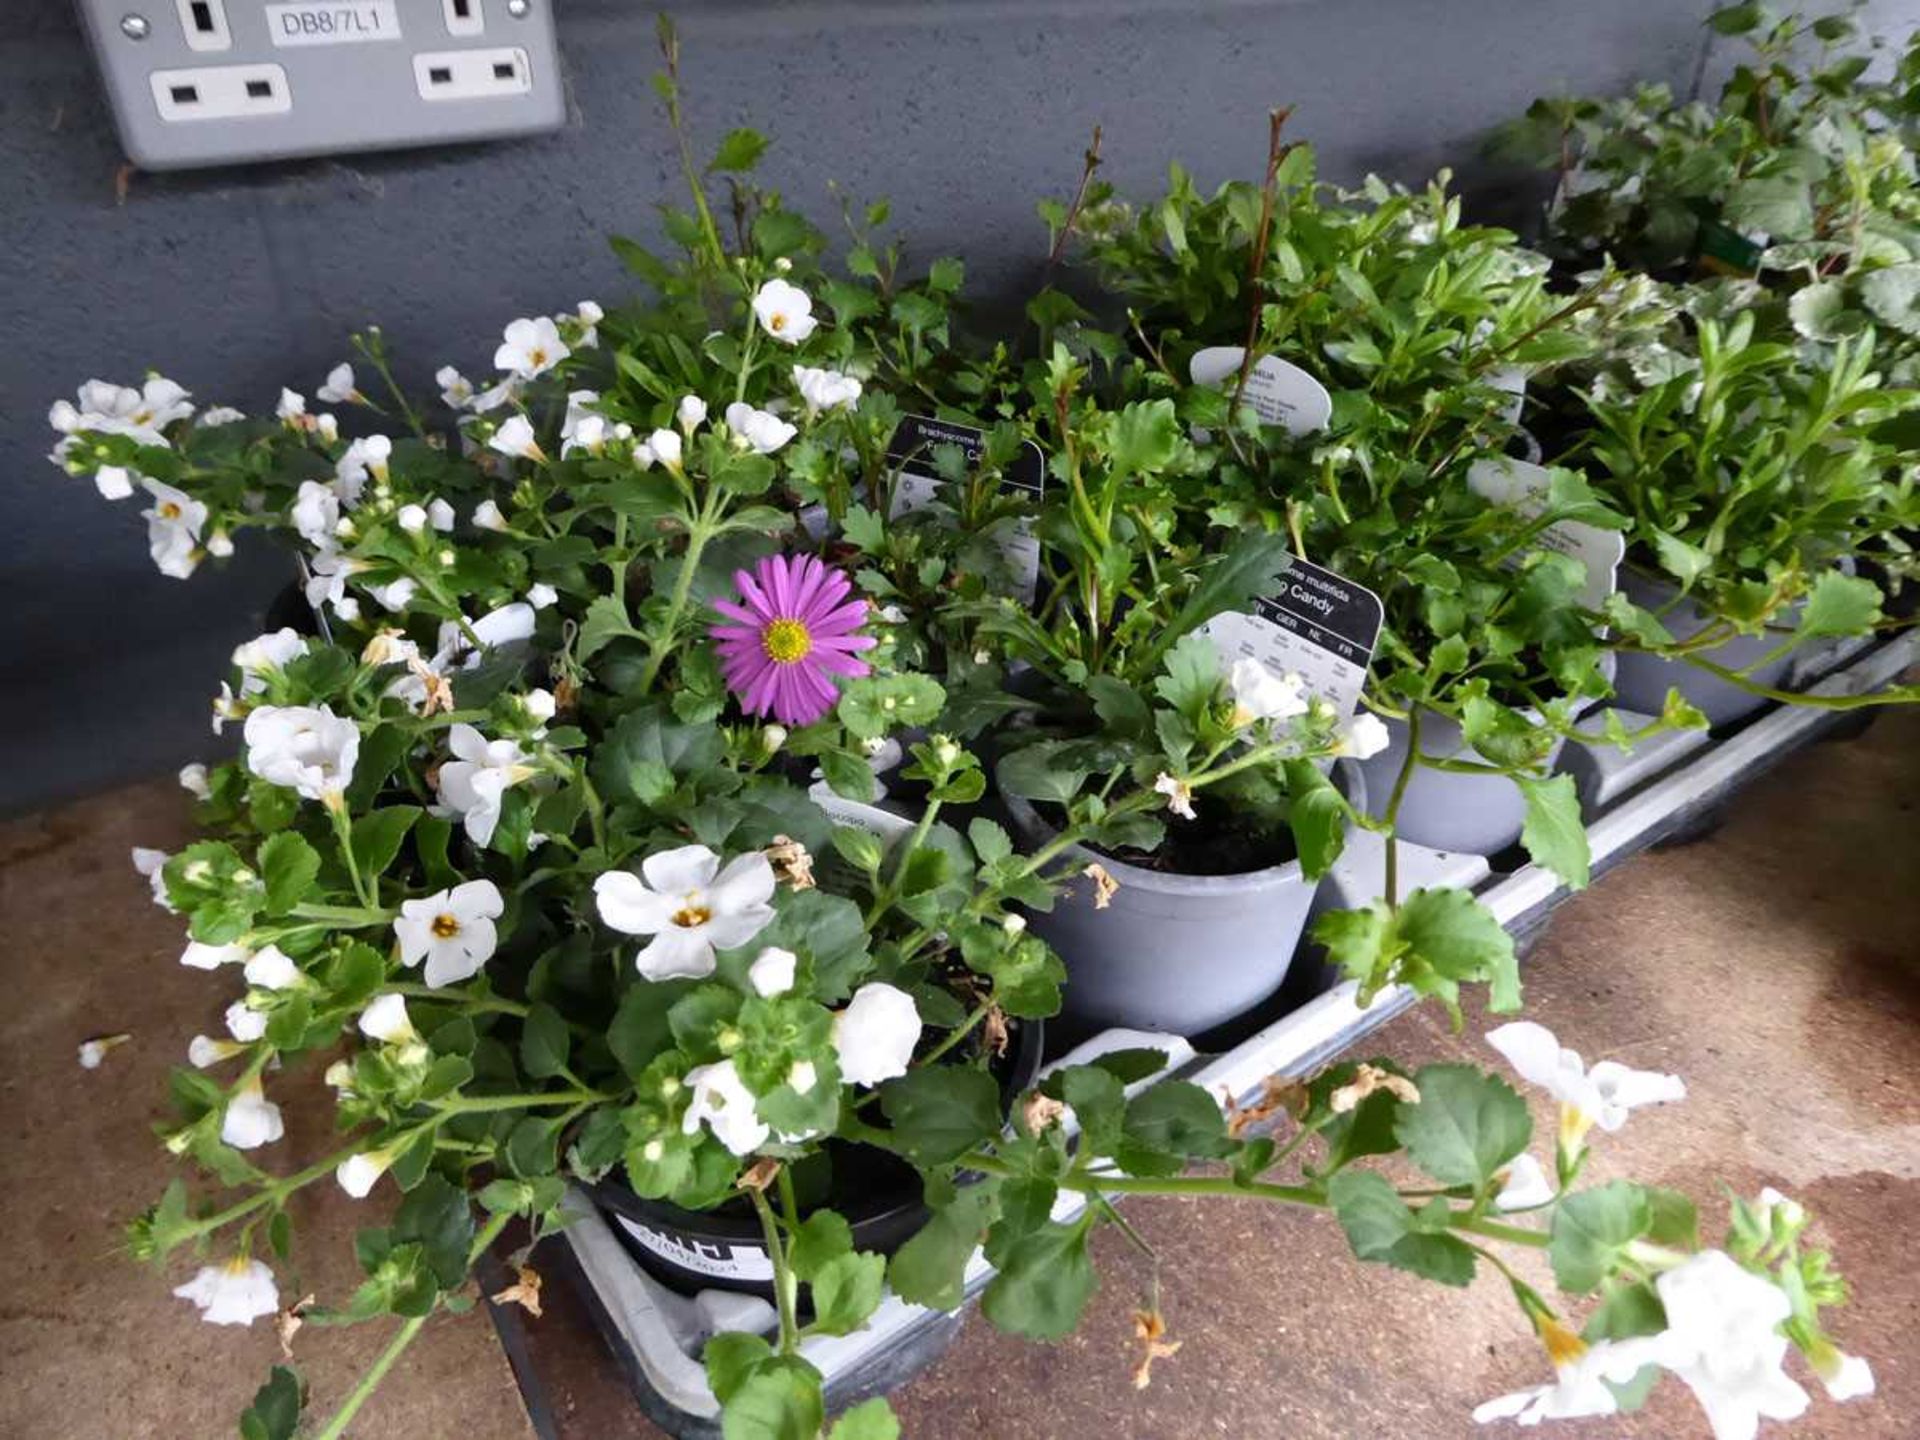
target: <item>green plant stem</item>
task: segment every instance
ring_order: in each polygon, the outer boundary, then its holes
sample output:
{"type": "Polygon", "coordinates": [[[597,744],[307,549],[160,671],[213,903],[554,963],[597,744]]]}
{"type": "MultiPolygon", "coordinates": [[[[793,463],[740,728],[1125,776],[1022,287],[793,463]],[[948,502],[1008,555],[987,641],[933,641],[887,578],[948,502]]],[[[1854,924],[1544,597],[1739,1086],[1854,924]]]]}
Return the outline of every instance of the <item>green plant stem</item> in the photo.
{"type": "Polygon", "coordinates": [[[435,1108],[442,1114],[486,1113],[540,1106],[590,1104],[614,1101],[621,1097],[588,1087],[513,1095],[459,1096],[437,1104],[435,1108]]]}
{"type": "Polygon", "coordinates": [[[421,984],[396,984],[385,987],[403,996],[445,1004],[454,1004],[478,1013],[500,1013],[523,1017],[529,1013],[529,1007],[525,1004],[494,996],[481,997],[468,995],[456,990],[439,989],[421,984]]]}
{"type": "Polygon", "coordinates": [[[897,900],[905,868],[914,853],[924,844],[942,806],[941,801],[929,799],[914,829],[900,850],[894,873],[876,895],[865,916],[863,928],[869,933],[897,900]]]}
{"type": "Polygon", "coordinates": [[[302,903],[294,906],[290,913],[293,917],[325,922],[331,926],[359,927],[388,924],[393,918],[394,912],[374,906],[362,908],[320,904],[302,903]]]}
{"type": "Polygon", "coordinates": [[[979,1026],[992,1009],[994,1003],[990,997],[979,1003],[962,1023],[950,1032],[931,1050],[915,1063],[922,1067],[933,1064],[943,1057],[979,1026]]]}
{"type": "Polygon", "coordinates": [[[780,1236],[775,1216],[762,1191],[749,1188],[749,1193],[760,1221],[764,1238],[774,1270],[774,1286],[778,1305],[780,1332],[779,1354],[792,1355],[798,1343],[797,1302],[797,1280],[792,1271],[789,1258],[780,1236]]]}
{"type": "Polygon", "coordinates": [[[337,837],[342,858],[356,895],[365,909],[370,911],[377,908],[377,898],[370,887],[369,881],[362,876],[351,842],[351,821],[344,803],[337,805],[329,804],[325,807],[337,837]]]}
{"type": "Polygon", "coordinates": [[[358,1151],[358,1147],[348,1147],[282,1179],[271,1181],[246,1200],[196,1221],[192,1232],[195,1236],[208,1234],[269,1204],[277,1204],[289,1194],[334,1172],[338,1166],[358,1151]]]}
{"type": "Polygon", "coordinates": [[[1420,731],[1423,702],[1417,702],[1410,707],[1407,719],[1408,735],[1408,751],[1391,793],[1388,805],[1382,815],[1382,822],[1387,828],[1384,888],[1384,897],[1390,907],[1398,905],[1398,840],[1393,828],[1415,769],[1420,763],[1420,731]]]}
{"type": "Polygon", "coordinates": [[[641,693],[651,693],[654,682],[667,657],[691,592],[692,585],[704,548],[716,532],[714,526],[719,500],[717,492],[709,495],[689,527],[687,548],[669,598],[668,606],[653,634],[648,637],[649,656],[638,687],[641,693]]]}

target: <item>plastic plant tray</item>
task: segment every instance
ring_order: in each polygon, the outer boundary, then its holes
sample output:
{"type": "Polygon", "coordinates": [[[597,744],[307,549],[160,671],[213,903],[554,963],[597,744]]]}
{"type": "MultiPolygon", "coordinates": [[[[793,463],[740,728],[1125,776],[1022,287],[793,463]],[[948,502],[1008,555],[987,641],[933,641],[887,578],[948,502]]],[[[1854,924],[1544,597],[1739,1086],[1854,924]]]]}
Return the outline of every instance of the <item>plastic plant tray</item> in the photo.
{"type": "MultiPolygon", "coordinates": [[[[1797,750],[1849,724],[1859,713],[1777,704],[1722,736],[1690,731],[1662,735],[1625,754],[1597,739],[1601,720],[1589,717],[1595,744],[1569,746],[1562,766],[1574,774],[1587,812],[1594,875],[1663,840],[1695,834],[1742,787],[1797,750]]],[[[588,1198],[575,1190],[568,1207],[579,1215],[556,1243],[646,1414],[670,1433],[691,1440],[719,1437],[718,1408],[698,1357],[707,1337],[727,1327],[773,1330],[773,1307],[754,1297],[710,1291],[692,1299],[672,1292],[641,1270],[588,1198]]],[[[1384,990],[1364,1010],[1355,1003],[1355,983],[1342,980],[1269,1021],[1218,1042],[1203,1036],[1198,1050],[1184,1038],[1121,1030],[1105,1031],[1052,1062],[1049,1067],[1082,1062],[1103,1051],[1144,1045],[1167,1050],[1170,1064],[1135,1090],[1175,1075],[1240,1104],[1253,1099],[1269,1076],[1302,1076],[1318,1069],[1412,1006],[1418,996],[1401,986],[1384,990]]],[[[963,1313],[935,1312],[889,1296],[858,1335],[808,1340],[802,1351],[824,1374],[830,1410],[896,1386],[938,1356],[957,1334],[963,1313]]],[[[1405,887],[1452,885],[1471,889],[1522,943],[1536,936],[1569,892],[1553,874],[1527,862],[1503,872],[1487,859],[1403,845],[1399,866],[1405,887]]],[[[1850,697],[1884,689],[1920,660],[1920,633],[1880,643],[1856,641],[1816,648],[1800,658],[1790,679],[1795,688],[1817,695],[1850,697]]],[[[1356,832],[1321,892],[1323,909],[1363,905],[1377,895],[1385,842],[1369,832],[1356,832]]],[[[977,1251],[967,1271],[969,1298],[985,1285],[993,1270],[977,1251]]],[[[1054,1208],[1059,1220],[1079,1213],[1083,1197],[1065,1193],[1054,1208]]],[[[1622,712],[1629,729],[1647,720],[1622,712]]]]}

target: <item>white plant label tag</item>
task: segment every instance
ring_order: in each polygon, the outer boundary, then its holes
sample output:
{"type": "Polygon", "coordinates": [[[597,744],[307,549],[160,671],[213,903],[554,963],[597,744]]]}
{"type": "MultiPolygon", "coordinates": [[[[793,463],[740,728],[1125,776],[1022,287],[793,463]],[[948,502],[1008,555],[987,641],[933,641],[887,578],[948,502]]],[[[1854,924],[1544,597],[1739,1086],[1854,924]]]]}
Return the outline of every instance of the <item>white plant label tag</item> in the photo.
{"type": "MultiPolygon", "coordinates": [[[[1323,385],[1305,370],[1275,356],[1263,356],[1251,367],[1242,398],[1266,424],[1283,426],[1294,436],[1303,436],[1325,429],[1332,415],[1332,397],[1323,385]]],[[[1190,375],[1195,384],[1218,386],[1232,392],[1246,351],[1243,347],[1227,346],[1202,349],[1190,361],[1190,375]]]]}
{"type": "MultiPolygon", "coordinates": [[[[1558,521],[1544,528],[1537,537],[1537,547],[1570,557],[1582,566],[1586,577],[1577,597],[1584,607],[1599,610],[1617,587],[1617,571],[1625,550],[1625,534],[1576,521],[1558,521]]],[[[1494,503],[1511,507],[1532,518],[1547,509],[1550,472],[1540,465],[1504,457],[1489,457],[1476,460],[1468,471],[1468,485],[1474,492],[1494,503]]],[[[1518,555],[1509,564],[1519,564],[1518,555]]]]}
{"type": "Polygon", "coordinates": [[[752,1281],[773,1279],[774,1272],[770,1257],[764,1249],[702,1240],[687,1239],[644,1226],[624,1216],[614,1215],[615,1219],[629,1235],[647,1250],[685,1269],[710,1277],[752,1281]]]}
{"type": "MultiPolygon", "coordinates": [[[[808,795],[818,808],[837,824],[863,830],[888,843],[914,828],[913,820],[871,804],[852,800],[840,795],[823,779],[810,785],[808,795]]],[[[884,788],[876,783],[879,794],[884,795],[884,788]]]]}
{"type": "Polygon", "coordinates": [[[1299,673],[1308,692],[1325,698],[1343,718],[1358,706],[1383,619],[1383,604],[1375,593],[1323,567],[1295,557],[1281,578],[1279,591],[1256,601],[1252,613],[1230,612],[1213,617],[1201,629],[1215,644],[1225,666],[1245,657],[1255,659],[1279,676],[1299,673]]]}
{"type": "MultiPolygon", "coordinates": [[[[977,427],[919,416],[906,416],[889,440],[888,457],[898,468],[889,519],[928,507],[936,499],[941,481],[934,459],[934,449],[945,444],[959,447],[969,468],[978,464],[986,446],[986,431],[977,427]]],[[[1027,518],[1003,529],[998,548],[1015,575],[1018,592],[1030,606],[1037,595],[1040,545],[1027,518]]],[[[1044,494],[1046,477],[1045,456],[1035,442],[1027,439],[1015,459],[1004,470],[1001,485],[1003,493],[1024,498],[1037,506],[1044,494]]]]}

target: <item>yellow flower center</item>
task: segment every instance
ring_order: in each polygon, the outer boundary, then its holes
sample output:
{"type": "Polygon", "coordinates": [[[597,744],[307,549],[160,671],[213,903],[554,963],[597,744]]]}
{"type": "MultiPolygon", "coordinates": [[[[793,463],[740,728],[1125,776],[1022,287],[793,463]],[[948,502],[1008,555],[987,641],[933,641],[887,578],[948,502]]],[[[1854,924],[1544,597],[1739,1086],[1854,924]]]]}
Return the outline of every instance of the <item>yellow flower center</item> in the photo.
{"type": "Polygon", "coordinates": [[[1589,1350],[1586,1342],[1579,1336],[1560,1323],[1550,1318],[1542,1318],[1537,1324],[1545,1347],[1553,1364],[1558,1367],[1570,1364],[1580,1359],[1589,1350]]]}
{"type": "Polygon", "coordinates": [[[534,366],[544,366],[547,362],[547,353],[543,347],[535,347],[529,351],[529,358],[534,366]]]}
{"type": "Polygon", "coordinates": [[[135,424],[145,426],[151,423],[155,414],[150,410],[140,410],[132,417],[135,424]]]}
{"type": "Polygon", "coordinates": [[[685,899],[681,908],[675,912],[671,918],[673,924],[679,927],[691,929],[703,926],[711,920],[712,912],[710,907],[702,903],[697,895],[690,894],[685,899]]]}
{"type": "Polygon", "coordinates": [[[775,312],[769,317],[768,327],[771,332],[778,334],[786,327],[788,317],[782,312],[775,312]]]}
{"type": "Polygon", "coordinates": [[[1559,1144],[1562,1151],[1568,1154],[1578,1153],[1594,1122],[1593,1117],[1574,1105],[1563,1103],[1559,1108],[1559,1144]]]}
{"type": "Polygon", "coordinates": [[[777,663],[787,664],[796,662],[805,657],[813,647],[811,637],[804,623],[797,619],[781,618],[768,623],[763,633],[763,649],[768,658],[777,663]]]}
{"type": "Polygon", "coordinates": [[[158,512],[162,518],[169,520],[175,520],[181,517],[181,508],[177,503],[168,501],[161,504],[158,508],[158,512]]]}
{"type": "Polygon", "coordinates": [[[461,928],[459,920],[452,913],[442,913],[433,920],[430,927],[433,934],[440,939],[449,939],[459,935],[461,928]]]}

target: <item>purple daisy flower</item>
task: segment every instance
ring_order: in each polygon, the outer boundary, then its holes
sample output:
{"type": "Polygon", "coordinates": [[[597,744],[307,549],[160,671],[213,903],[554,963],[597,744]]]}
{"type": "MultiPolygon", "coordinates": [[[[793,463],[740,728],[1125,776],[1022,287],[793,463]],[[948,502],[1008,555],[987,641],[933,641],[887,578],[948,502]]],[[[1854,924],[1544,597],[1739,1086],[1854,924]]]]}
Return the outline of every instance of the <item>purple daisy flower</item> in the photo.
{"type": "Polygon", "coordinates": [[[773,718],[787,725],[810,725],[827,715],[838,700],[837,676],[856,678],[870,674],[869,667],[853,655],[878,643],[873,637],[855,633],[867,618],[867,601],[847,598],[852,586],[846,576],[812,556],[774,556],[760,560],[752,572],[735,571],[734,582],[744,604],[718,600],[715,607],[727,621],[709,627],[718,646],[725,681],[749,713],[773,718]]]}

